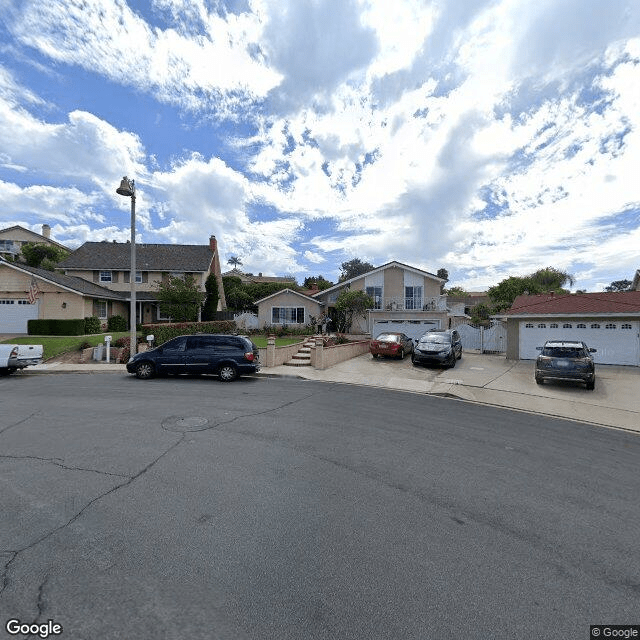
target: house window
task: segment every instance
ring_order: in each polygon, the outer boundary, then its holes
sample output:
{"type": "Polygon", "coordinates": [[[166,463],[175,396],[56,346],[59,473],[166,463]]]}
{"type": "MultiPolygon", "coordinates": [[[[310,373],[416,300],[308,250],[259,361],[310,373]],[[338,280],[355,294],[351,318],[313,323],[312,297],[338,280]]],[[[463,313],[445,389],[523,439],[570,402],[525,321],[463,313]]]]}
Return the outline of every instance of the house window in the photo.
{"type": "Polygon", "coordinates": [[[546,328],[546,323],[538,323],[537,327],[540,328],[546,328]]]}
{"type": "Polygon", "coordinates": [[[374,299],[374,309],[382,309],[382,287],[376,286],[371,286],[366,288],[366,294],[374,299]]]}
{"type": "Polygon", "coordinates": [[[552,323],[548,326],[553,329],[557,329],[558,328],[558,324],[556,323],[552,323]]]}
{"type": "Polygon", "coordinates": [[[616,324],[610,323],[605,325],[605,329],[616,329],[616,324]]]}
{"type": "Polygon", "coordinates": [[[632,329],[632,325],[627,323],[621,325],[621,329],[625,329],[627,330],[632,329]]]}
{"type": "Polygon", "coordinates": [[[305,307],[272,307],[272,324],[305,324],[305,307]]]}
{"type": "Polygon", "coordinates": [[[102,282],[107,283],[111,283],[112,281],[112,272],[110,271],[100,271],[99,276],[99,281],[102,282]]]}
{"type": "Polygon", "coordinates": [[[586,328],[586,324],[582,323],[580,323],[575,326],[580,329],[584,329],[586,328]]]}
{"type": "Polygon", "coordinates": [[[534,327],[533,323],[528,323],[524,326],[527,328],[534,328],[534,327]]]}
{"type": "Polygon", "coordinates": [[[563,328],[572,328],[572,324],[570,323],[564,323],[563,326],[563,328]]]}
{"type": "Polygon", "coordinates": [[[97,300],[95,303],[95,308],[97,317],[101,319],[107,319],[107,301],[101,300],[97,300]]]}
{"type": "Polygon", "coordinates": [[[157,319],[163,321],[168,321],[172,319],[168,316],[163,314],[159,305],[156,307],[157,313],[157,319]]]}
{"type": "Polygon", "coordinates": [[[594,323],[590,325],[591,330],[592,329],[599,329],[601,328],[599,323],[594,323]]]}
{"type": "Polygon", "coordinates": [[[422,310],[422,300],[423,296],[422,293],[423,289],[422,286],[405,286],[405,309],[409,310],[414,309],[422,310]]]}

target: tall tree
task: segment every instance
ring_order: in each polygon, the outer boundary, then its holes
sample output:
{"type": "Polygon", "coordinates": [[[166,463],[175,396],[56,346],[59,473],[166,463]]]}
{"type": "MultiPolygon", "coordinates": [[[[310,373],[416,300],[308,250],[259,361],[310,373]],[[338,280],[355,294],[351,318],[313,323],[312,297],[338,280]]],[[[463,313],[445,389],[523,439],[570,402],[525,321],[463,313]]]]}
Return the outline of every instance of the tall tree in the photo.
{"type": "Polygon", "coordinates": [[[362,290],[356,290],[344,289],[338,296],[335,304],[335,308],[337,313],[337,329],[341,332],[346,332],[350,330],[355,318],[366,316],[367,309],[372,309],[375,303],[372,297],[368,295],[362,290]]]}
{"type": "Polygon", "coordinates": [[[21,248],[21,252],[28,266],[36,268],[41,268],[53,271],[56,264],[68,256],[69,252],[54,246],[38,243],[25,243],[21,248]]]}
{"type": "Polygon", "coordinates": [[[316,276],[310,276],[304,279],[303,286],[304,288],[309,289],[313,288],[314,284],[321,291],[333,286],[334,283],[330,282],[321,275],[316,276]]]}
{"type": "Polygon", "coordinates": [[[227,263],[231,265],[235,268],[235,267],[242,266],[242,261],[236,256],[232,256],[228,259],[227,263]]]}
{"type": "Polygon", "coordinates": [[[215,315],[217,311],[218,304],[220,296],[216,274],[210,274],[207,278],[205,282],[206,299],[202,311],[202,320],[206,321],[215,319],[215,315]]]}
{"type": "Polygon", "coordinates": [[[368,272],[375,268],[371,263],[365,262],[358,258],[357,258],[341,263],[341,273],[339,279],[340,282],[353,278],[368,272]]]}
{"type": "Polygon", "coordinates": [[[439,268],[436,274],[438,278],[442,278],[445,282],[440,285],[440,291],[443,295],[446,282],[448,282],[449,276],[447,269],[443,268],[439,268]]]}
{"type": "Polygon", "coordinates": [[[177,277],[170,277],[168,280],[157,283],[157,297],[160,303],[160,307],[162,314],[169,317],[175,322],[181,322],[196,321],[198,318],[198,312],[204,301],[205,293],[200,290],[194,276],[188,275],[183,278],[177,277]]]}
{"type": "Polygon", "coordinates": [[[510,307],[517,296],[527,293],[532,295],[550,292],[561,293],[568,293],[563,287],[567,283],[572,285],[575,279],[568,273],[552,267],[548,267],[539,270],[527,276],[522,277],[512,276],[489,288],[487,293],[493,305],[493,312],[501,311],[510,307]]]}
{"type": "Polygon", "coordinates": [[[624,280],[614,281],[603,290],[609,292],[617,292],[631,290],[632,281],[625,279],[624,280]]]}

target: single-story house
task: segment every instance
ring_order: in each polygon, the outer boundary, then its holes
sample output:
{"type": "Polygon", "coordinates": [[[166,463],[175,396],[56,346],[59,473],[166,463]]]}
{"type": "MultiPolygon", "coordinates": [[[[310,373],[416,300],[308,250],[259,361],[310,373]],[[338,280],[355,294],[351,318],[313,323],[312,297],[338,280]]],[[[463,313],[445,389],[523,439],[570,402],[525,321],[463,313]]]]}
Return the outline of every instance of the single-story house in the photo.
{"type": "Polygon", "coordinates": [[[270,295],[257,301],[258,311],[258,326],[262,328],[266,326],[298,325],[303,326],[309,324],[312,318],[317,319],[323,312],[323,306],[318,300],[299,292],[287,288],[270,295]]]}
{"type": "Polygon", "coordinates": [[[507,359],[535,359],[538,354],[536,347],[543,345],[546,340],[582,340],[590,347],[598,349],[594,356],[595,363],[640,366],[640,291],[617,292],[523,295],[516,298],[510,309],[497,317],[507,322],[507,359]]]}
{"type": "Polygon", "coordinates": [[[275,283],[295,285],[296,281],[295,276],[263,276],[261,271],[257,276],[251,273],[245,273],[235,267],[229,271],[222,273],[222,277],[236,277],[240,279],[243,284],[252,284],[275,283]]]}
{"type": "Polygon", "coordinates": [[[113,291],[83,279],[32,267],[0,258],[0,333],[27,333],[27,324],[29,319],[74,319],[96,316],[106,321],[108,317],[118,314],[128,319],[129,297],[126,293],[113,291]]]}

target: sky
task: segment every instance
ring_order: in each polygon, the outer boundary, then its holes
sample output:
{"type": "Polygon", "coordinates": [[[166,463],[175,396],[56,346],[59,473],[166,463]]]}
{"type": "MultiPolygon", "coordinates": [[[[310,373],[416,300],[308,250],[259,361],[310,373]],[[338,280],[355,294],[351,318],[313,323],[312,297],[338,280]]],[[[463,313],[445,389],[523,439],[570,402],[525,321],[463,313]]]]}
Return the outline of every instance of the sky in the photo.
{"type": "Polygon", "coordinates": [[[224,271],[231,256],[240,258],[243,271],[268,275],[322,276],[336,283],[342,262],[357,258],[377,266],[395,260],[433,273],[445,267],[452,285],[477,291],[551,265],[574,276],[573,290],[600,291],[614,280],[631,279],[640,265],[640,5],[633,0],[225,0],[0,0],[0,228],[20,225],[40,233],[49,223],[53,239],[74,249],[87,241],[127,241],[130,236],[130,199],[115,194],[124,174],[136,182],[136,242],[204,244],[215,234],[224,271]]]}

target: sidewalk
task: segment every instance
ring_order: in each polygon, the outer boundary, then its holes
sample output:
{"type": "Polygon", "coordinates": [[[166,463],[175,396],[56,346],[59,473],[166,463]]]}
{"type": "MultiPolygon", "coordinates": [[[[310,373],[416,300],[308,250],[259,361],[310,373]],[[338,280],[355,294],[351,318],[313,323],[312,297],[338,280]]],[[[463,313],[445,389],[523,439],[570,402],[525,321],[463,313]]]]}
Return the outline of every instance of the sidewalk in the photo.
{"type": "MultiPolygon", "coordinates": [[[[374,360],[367,354],[341,363],[325,370],[316,370],[310,367],[295,367],[281,366],[262,369],[258,376],[290,377],[336,383],[362,385],[418,393],[446,396],[486,404],[640,432],[640,368],[608,365],[598,365],[595,391],[587,391],[584,387],[565,384],[551,384],[537,385],[533,378],[533,361],[507,361],[504,356],[465,352],[462,359],[454,369],[425,368],[413,366],[408,359],[401,361],[379,359],[374,360]]],[[[31,375],[61,373],[120,373],[127,375],[125,365],[100,363],[76,364],[63,364],[54,362],[27,368],[14,375],[31,375]]]]}

